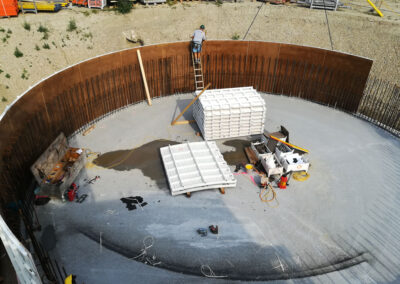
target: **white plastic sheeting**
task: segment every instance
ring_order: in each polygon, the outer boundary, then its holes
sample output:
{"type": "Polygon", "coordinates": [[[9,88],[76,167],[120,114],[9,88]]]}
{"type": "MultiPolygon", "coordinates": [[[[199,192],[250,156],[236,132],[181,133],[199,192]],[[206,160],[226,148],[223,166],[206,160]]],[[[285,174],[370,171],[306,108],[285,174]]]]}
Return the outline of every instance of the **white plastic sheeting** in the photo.
{"type": "Polygon", "coordinates": [[[206,90],[194,104],[193,115],[203,135],[204,139],[208,140],[228,138],[252,135],[263,133],[266,110],[265,102],[253,87],[242,87],[240,88],[234,88],[206,90]]]}
{"type": "Polygon", "coordinates": [[[19,283],[28,284],[38,284],[42,283],[34,262],[30,253],[19,241],[11,231],[1,216],[0,217],[0,237],[3,243],[11,261],[16,272],[19,283]]]}
{"type": "Polygon", "coordinates": [[[176,195],[184,193],[214,188],[236,187],[236,180],[229,167],[225,161],[215,142],[211,141],[199,142],[187,143],[159,148],[172,195],[176,195]]]}

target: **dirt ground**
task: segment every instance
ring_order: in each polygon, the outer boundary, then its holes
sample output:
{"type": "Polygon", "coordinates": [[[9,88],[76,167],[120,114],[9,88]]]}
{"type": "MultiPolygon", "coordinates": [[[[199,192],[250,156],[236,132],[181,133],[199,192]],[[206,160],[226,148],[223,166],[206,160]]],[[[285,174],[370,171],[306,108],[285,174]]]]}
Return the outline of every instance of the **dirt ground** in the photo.
{"type": "MultiPolygon", "coordinates": [[[[229,39],[236,37],[242,40],[261,4],[260,2],[226,3],[218,6],[212,2],[185,2],[172,5],[165,4],[154,6],[144,6],[139,4],[127,15],[117,14],[111,9],[93,11],[87,8],[73,7],[55,13],[21,14],[17,17],[0,19],[0,112],[20,94],[40,80],[65,67],[91,57],[134,46],[123,38],[122,32],[133,29],[140,38],[147,44],[188,40],[191,33],[201,24],[206,25],[208,39],[229,39]],[[76,23],[76,29],[67,30],[71,20],[76,23]],[[40,26],[48,29],[47,33],[38,31],[40,26]],[[15,55],[16,47],[23,55],[19,57],[15,55]],[[30,24],[30,30],[24,27],[24,23],[30,24]]],[[[387,0],[382,7],[385,17],[381,18],[370,12],[366,1],[356,0],[335,12],[327,12],[334,50],[346,52],[374,59],[373,75],[396,83],[400,83],[400,0],[387,0]]],[[[245,40],[261,40],[288,43],[326,48],[331,48],[324,10],[312,10],[295,4],[281,5],[266,4],[262,8],[245,40]]]]}

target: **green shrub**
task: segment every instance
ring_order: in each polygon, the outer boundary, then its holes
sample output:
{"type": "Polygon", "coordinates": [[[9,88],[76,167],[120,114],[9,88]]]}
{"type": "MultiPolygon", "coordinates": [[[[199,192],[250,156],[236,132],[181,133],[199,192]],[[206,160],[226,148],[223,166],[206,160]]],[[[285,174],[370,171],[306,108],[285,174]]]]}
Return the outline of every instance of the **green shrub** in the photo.
{"type": "Polygon", "coordinates": [[[86,17],[90,16],[90,12],[88,11],[84,11],[83,13],[86,17]]]}
{"type": "Polygon", "coordinates": [[[26,79],[27,80],[29,78],[27,70],[24,68],[22,73],[21,76],[22,79],[26,79]]]}
{"type": "Polygon", "coordinates": [[[41,24],[40,25],[37,31],[43,33],[48,33],[49,32],[48,28],[44,26],[41,24]]]}
{"type": "Polygon", "coordinates": [[[23,24],[24,29],[28,31],[32,30],[31,29],[31,25],[27,22],[25,21],[23,24]]]}
{"type": "Polygon", "coordinates": [[[35,48],[35,50],[39,51],[40,49],[40,48],[36,43],[35,48]]]}
{"type": "Polygon", "coordinates": [[[7,102],[8,101],[6,97],[5,99],[4,95],[1,100],[3,102],[7,102]]]}
{"type": "Polygon", "coordinates": [[[19,58],[23,56],[23,54],[16,46],[14,53],[15,57],[19,58]]]}
{"type": "Polygon", "coordinates": [[[8,29],[7,32],[8,34],[12,34],[12,33],[11,29],[8,29]]]}
{"type": "Polygon", "coordinates": [[[49,37],[49,29],[41,24],[40,25],[37,31],[41,33],[43,33],[42,41],[43,40],[47,40],[49,37]]]}
{"type": "Polygon", "coordinates": [[[216,0],[215,5],[218,7],[222,6],[223,3],[222,0],[216,0]]]}
{"type": "Polygon", "coordinates": [[[1,68],[0,70],[0,74],[4,72],[1,68]]]}
{"type": "Polygon", "coordinates": [[[98,10],[96,9],[91,9],[92,14],[97,14],[98,12],[98,10]]]}
{"type": "Polygon", "coordinates": [[[70,19],[67,27],[67,31],[70,32],[71,32],[77,29],[77,27],[76,23],[74,19],[70,19]]]}
{"type": "Polygon", "coordinates": [[[10,77],[11,79],[11,75],[7,73],[6,75],[5,73],[5,77],[9,79],[10,77]]]}
{"type": "Polygon", "coordinates": [[[231,37],[232,40],[239,40],[240,36],[238,33],[234,33],[231,37]]]}
{"type": "Polygon", "coordinates": [[[50,49],[50,48],[49,44],[45,43],[44,43],[42,47],[45,49],[50,49]]]}
{"type": "Polygon", "coordinates": [[[132,5],[129,0],[118,0],[117,3],[116,8],[117,12],[122,13],[120,14],[125,14],[129,13],[132,9],[132,5]]]}
{"type": "Polygon", "coordinates": [[[5,29],[0,27],[0,32],[5,32],[5,29]]]}
{"type": "Polygon", "coordinates": [[[87,32],[89,33],[83,33],[83,37],[86,38],[92,38],[93,36],[91,32],[87,32]]]}

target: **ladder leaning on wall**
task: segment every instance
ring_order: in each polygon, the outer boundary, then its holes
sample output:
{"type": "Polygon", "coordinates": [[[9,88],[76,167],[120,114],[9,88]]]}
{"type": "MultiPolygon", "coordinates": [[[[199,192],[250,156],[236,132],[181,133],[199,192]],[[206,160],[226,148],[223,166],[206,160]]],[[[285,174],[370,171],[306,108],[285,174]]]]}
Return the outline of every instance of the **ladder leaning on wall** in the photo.
{"type": "Polygon", "coordinates": [[[192,58],[192,62],[194,70],[195,87],[196,91],[203,90],[204,88],[204,80],[203,76],[201,58],[199,62],[195,62],[195,60],[193,52],[191,52],[192,58]]]}

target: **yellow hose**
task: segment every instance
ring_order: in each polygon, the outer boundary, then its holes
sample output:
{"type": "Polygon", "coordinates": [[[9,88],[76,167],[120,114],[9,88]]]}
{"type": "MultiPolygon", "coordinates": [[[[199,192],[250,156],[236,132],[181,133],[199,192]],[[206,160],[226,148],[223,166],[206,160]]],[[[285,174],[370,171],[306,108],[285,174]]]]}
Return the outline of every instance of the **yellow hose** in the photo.
{"type": "Polygon", "coordinates": [[[306,172],[305,171],[302,171],[298,172],[294,172],[292,175],[293,178],[298,181],[304,181],[308,179],[310,175],[306,172]]]}

